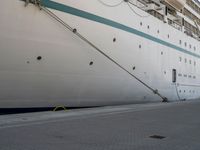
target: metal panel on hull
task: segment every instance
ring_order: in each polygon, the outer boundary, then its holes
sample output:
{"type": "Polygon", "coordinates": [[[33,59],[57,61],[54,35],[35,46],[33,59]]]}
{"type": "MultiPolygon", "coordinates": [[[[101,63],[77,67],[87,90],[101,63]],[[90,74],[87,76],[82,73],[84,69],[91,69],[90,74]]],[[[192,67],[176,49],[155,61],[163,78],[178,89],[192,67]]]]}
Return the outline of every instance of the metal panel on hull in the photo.
{"type": "MultiPolygon", "coordinates": [[[[58,105],[75,106],[95,106],[134,103],[152,101],[162,101],[159,97],[108,59],[78,37],[73,33],[66,29],[48,15],[31,4],[24,8],[24,2],[20,1],[3,0],[0,12],[0,18],[2,22],[0,25],[0,90],[0,107],[49,107],[58,105]],[[42,57],[42,60],[37,60],[38,55],[42,57]],[[8,14],[7,10],[12,10],[8,14]]],[[[86,11],[106,19],[102,21],[114,20],[115,24],[107,24],[86,18],[52,9],[50,10],[75,29],[81,34],[98,47],[105,53],[116,61],[126,69],[154,89],[156,89],[170,100],[178,100],[175,86],[172,82],[171,70],[177,66],[177,56],[184,54],[197,59],[199,55],[186,50],[182,47],[176,46],[175,37],[172,39],[166,39],[154,33],[159,28],[166,28],[166,34],[176,34],[176,37],[187,38],[184,34],[178,32],[152,17],[146,18],[141,18],[130,12],[126,5],[122,5],[114,9],[115,14],[110,13],[111,9],[102,5],[96,1],[91,1],[89,5],[82,1],[75,1],[71,0],[62,2],[66,5],[86,11]],[[151,26],[151,31],[145,25],[140,27],[140,21],[151,26]],[[123,25],[122,28],[117,28],[117,25],[123,25]],[[128,19],[124,18],[125,14],[128,19]],[[142,48],[138,48],[140,44],[142,48]],[[115,42],[112,41],[115,37],[115,42]],[[168,61],[173,58],[171,62],[168,61]],[[164,53],[162,56],[161,51],[164,53]]],[[[180,98],[195,98],[199,96],[197,92],[195,95],[182,94],[180,98]]]]}
{"type": "MultiPolygon", "coordinates": [[[[96,52],[89,46],[70,32],[66,31],[50,18],[46,15],[38,10],[33,6],[27,6],[30,8],[24,8],[23,3],[19,2],[13,2],[10,4],[4,0],[4,4],[11,7],[15,6],[21,15],[17,18],[15,18],[15,11],[10,12],[8,15],[4,14],[4,22],[1,26],[0,30],[5,32],[1,33],[0,42],[1,48],[0,63],[0,72],[1,76],[0,81],[1,82],[0,107],[38,107],[62,105],[71,106],[95,106],[113,104],[121,104],[155,100],[156,101],[161,99],[155,95],[150,91],[111,62],[100,54],[96,52]],[[91,67],[89,64],[90,60],[95,62],[91,67]],[[42,60],[37,60],[37,56],[42,56],[42,60]],[[12,22],[14,20],[18,23],[13,26],[12,22]],[[28,26],[19,26],[24,23],[28,26]],[[16,32],[10,32],[11,29],[16,32]]],[[[10,8],[7,6],[6,10],[10,8]]],[[[5,12],[5,10],[0,11],[5,12]]],[[[107,32],[112,32],[108,30],[107,32]]]]}

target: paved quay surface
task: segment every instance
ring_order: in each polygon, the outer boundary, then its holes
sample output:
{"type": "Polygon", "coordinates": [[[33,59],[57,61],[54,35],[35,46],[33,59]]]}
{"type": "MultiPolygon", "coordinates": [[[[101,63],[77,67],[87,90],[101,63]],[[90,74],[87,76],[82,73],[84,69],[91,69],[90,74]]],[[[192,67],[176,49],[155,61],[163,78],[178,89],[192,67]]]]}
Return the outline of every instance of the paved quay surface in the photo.
{"type": "Polygon", "coordinates": [[[189,102],[161,103],[118,106],[77,110],[73,110],[58,112],[50,112],[34,113],[10,115],[6,115],[0,116],[0,150],[200,150],[200,101],[191,101],[189,102]],[[156,138],[151,138],[150,136],[154,136],[156,138]]]}

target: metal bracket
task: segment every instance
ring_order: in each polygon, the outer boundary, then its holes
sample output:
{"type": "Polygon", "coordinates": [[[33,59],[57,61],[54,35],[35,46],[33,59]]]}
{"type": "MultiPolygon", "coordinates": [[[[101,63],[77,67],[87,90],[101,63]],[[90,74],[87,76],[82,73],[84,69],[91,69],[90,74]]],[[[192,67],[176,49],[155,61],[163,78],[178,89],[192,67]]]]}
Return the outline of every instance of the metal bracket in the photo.
{"type": "Polygon", "coordinates": [[[154,94],[158,94],[158,90],[157,89],[153,91],[154,94]]]}
{"type": "Polygon", "coordinates": [[[30,3],[40,6],[41,6],[41,4],[40,0],[24,0],[25,2],[25,7],[30,3]]]}
{"type": "Polygon", "coordinates": [[[169,100],[165,97],[164,97],[162,102],[167,103],[168,101],[169,100]]]}

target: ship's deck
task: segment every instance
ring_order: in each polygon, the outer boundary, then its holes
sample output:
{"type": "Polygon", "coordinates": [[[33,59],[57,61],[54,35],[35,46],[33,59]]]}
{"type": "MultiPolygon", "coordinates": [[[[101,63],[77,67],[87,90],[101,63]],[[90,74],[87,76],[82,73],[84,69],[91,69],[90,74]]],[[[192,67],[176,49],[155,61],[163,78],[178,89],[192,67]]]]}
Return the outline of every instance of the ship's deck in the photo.
{"type": "Polygon", "coordinates": [[[62,149],[75,150],[152,150],[199,150],[200,144],[200,121],[199,117],[200,111],[200,101],[192,101],[188,102],[184,102],[152,104],[142,104],[121,106],[76,110],[71,110],[60,112],[49,112],[8,115],[0,116],[0,150],[58,150],[62,149]]]}

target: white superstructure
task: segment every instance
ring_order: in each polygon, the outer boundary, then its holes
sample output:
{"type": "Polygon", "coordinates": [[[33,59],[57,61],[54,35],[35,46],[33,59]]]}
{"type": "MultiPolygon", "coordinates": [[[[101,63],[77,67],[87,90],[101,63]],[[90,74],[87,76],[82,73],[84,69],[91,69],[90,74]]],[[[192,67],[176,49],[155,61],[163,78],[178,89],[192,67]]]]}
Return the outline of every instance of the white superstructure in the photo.
{"type": "Polygon", "coordinates": [[[195,99],[200,97],[200,71],[199,67],[200,61],[200,33],[199,29],[200,25],[200,3],[196,0],[174,0],[89,0],[85,1],[79,0],[2,0],[0,14],[0,108],[33,107],[47,107],[61,105],[70,106],[95,106],[134,103],[139,103],[151,101],[174,101],[195,99]]]}

